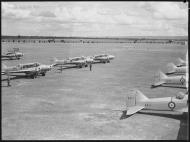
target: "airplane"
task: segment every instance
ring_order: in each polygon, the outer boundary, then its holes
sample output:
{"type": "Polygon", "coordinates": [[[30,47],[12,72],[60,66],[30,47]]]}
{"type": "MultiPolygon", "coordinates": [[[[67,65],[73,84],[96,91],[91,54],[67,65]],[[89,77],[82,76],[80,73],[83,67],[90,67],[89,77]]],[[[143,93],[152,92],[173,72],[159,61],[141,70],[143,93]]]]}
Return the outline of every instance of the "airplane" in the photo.
{"type": "Polygon", "coordinates": [[[186,84],[188,83],[185,76],[184,75],[174,76],[168,76],[162,72],[160,71],[159,70],[157,75],[156,73],[155,83],[154,81],[154,84],[150,87],[153,88],[160,86],[166,86],[170,87],[183,88],[187,89],[186,84]]]}
{"type": "Polygon", "coordinates": [[[52,65],[44,65],[37,62],[35,62],[33,63],[19,64],[19,65],[11,67],[7,67],[7,66],[3,64],[3,71],[1,72],[2,76],[4,74],[11,73],[9,74],[20,73],[24,73],[27,75],[25,76],[30,76],[31,78],[35,78],[38,76],[36,75],[42,74],[40,75],[45,76],[46,72],[50,70],[52,70],[50,69],[54,66],[52,65]]]}
{"type": "Polygon", "coordinates": [[[98,61],[102,63],[110,63],[110,60],[112,60],[116,57],[112,55],[103,54],[99,54],[101,55],[94,55],[93,58],[95,61],[98,61]]]}
{"type": "Polygon", "coordinates": [[[172,74],[185,74],[187,70],[187,66],[181,66],[177,67],[175,64],[171,63],[170,62],[167,66],[168,70],[167,74],[166,72],[167,75],[172,74]]]}
{"type": "Polygon", "coordinates": [[[142,92],[137,89],[133,89],[129,91],[129,95],[127,96],[126,105],[126,109],[123,109],[122,111],[124,116],[129,116],[141,110],[145,110],[162,111],[171,111],[184,112],[188,112],[188,95],[181,92],[180,92],[175,96],[171,97],[155,98],[149,98],[142,93],[142,92]]]}
{"type": "Polygon", "coordinates": [[[18,48],[13,48],[13,52],[12,50],[8,51],[9,52],[4,55],[1,55],[1,58],[4,59],[8,59],[12,60],[16,59],[20,60],[19,59],[25,55],[21,52],[20,52],[18,48]]]}
{"type": "Polygon", "coordinates": [[[177,67],[186,66],[187,64],[188,63],[184,60],[180,58],[177,59],[178,62],[177,67]]]}
{"type": "Polygon", "coordinates": [[[71,63],[78,63],[79,61],[79,63],[84,61],[85,68],[86,67],[87,67],[89,63],[93,63],[94,60],[92,60],[94,59],[89,56],[88,57],[80,56],[82,57],[78,57],[70,58],[71,63]]]}
{"type": "Polygon", "coordinates": [[[1,75],[11,75],[17,73],[25,73],[27,77],[28,76],[32,78],[32,79],[36,78],[39,71],[39,68],[37,67],[24,68],[22,69],[20,65],[8,67],[4,64],[2,64],[2,68],[1,75]]]}
{"type": "Polygon", "coordinates": [[[51,70],[53,68],[53,64],[51,65],[47,65],[36,62],[31,63],[21,64],[19,65],[21,69],[26,69],[24,68],[28,69],[26,68],[38,67],[39,71],[38,70],[38,75],[41,74],[43,76],[45,76],[46,72],[51,70]]]}
{"type": "Polygon", "coordinates": [[[59,60],[56,58],[54,58],[54,66],[58,66],[69,65],[75,65],[80,68],[85,67],[86,67],[89,65],[87,64],[93,62],[93,59],[89,57],[87,57],[81,56],[83,57],[78,57],[70,58],[63,60],[59,60]]]}

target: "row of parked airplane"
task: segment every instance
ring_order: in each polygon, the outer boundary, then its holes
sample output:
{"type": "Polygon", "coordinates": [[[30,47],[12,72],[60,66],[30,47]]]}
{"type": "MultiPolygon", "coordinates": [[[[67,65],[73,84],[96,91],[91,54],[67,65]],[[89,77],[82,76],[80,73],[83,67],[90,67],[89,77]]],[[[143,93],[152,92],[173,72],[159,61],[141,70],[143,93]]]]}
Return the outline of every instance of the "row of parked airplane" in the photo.
{"type": "Polygon", "coordinates": [[[168,70],[165,75],[162,71],[159,71],[156,75],[154,85],[153,83],[152,88],[158,87],[161,86],[176,87],[183,88],[187,88],[188,82],[188,77],[185,76],[188,76],[188,68],[187,64],[184,60],[180,59],[180,61],[183,61],[180,64],[176,65],[172,63],[167,64],[168,70]],[[172,76],[167,76],[169,75],[174,75],[172,76]]]}
{"type": "Polygon", "coordinates": [[[175,65],[170,63],[169,66],[168,71],[167,73],[176,75],[177,72],[177,74],[179,73],[184,75],[180,76],[171,76],[169,77],[164,74],[165,73],[159,72],[160,76],[159,78],[160,80],[154,84],[153,83],[154,88],[156,85],[156,87],[160,86],[164,84],[177,84],[186,85],[187,92],[186,93],[180,92],[175,96],[170,97],[156,98],[149,98],[142,93],[142,92],[137,89],[133,89],[128,92],[127,100],[126,101],[126,105],[124,109],[122,110],[123,114],[121,118],[122,119],[132,115],[141,110],[145,110],[162,111],[176,111],[184,113],[184,112],[188,112],[188,70],[189,72],[188,63],[188,52],[186,56],[186,61],[182,60],[183,59],[179,59],[177,60],[181,62],[177,65],[175,65]]]}
{"type": "Polygon", "coordinates": [[[10,74],[12,75],[20,73],[25,73],[25,75],[30,77],[34,79],[35,78],[39,75],[45,76],[46,72],[51,70],[54,67],[60,66],[62,67],[68,65],[73,65],[76,67],[83,68],[81,67],[86,67],[89,65],[87,64],[102,63],[109,63],[111,59],[112,61],[114,58],[114,56],[112,55],[103,54],[99,55],[85,57],[83,55],[82,57],[78,57],[70,58],[62,60],[54,59],[54,63],[50,65],[47,65],[41,64],[37,62],[24,64],[20,64],[16,66],[7,67],[5,64],[2,64],[2,69],[1,74],[4,75],[10,74]]]}
{"type": "Polygon", "coordinates": [[[110,60],[113,60],[115,57],[113,55],[101,54],[99,55],[90,56],[84,57],[85,56],[71,58],[60,60],[59,60],[56,58],[54,58],[54,61],[55,65],[53,66],[59,66],[71,64],[71,65],[73,64],[80,68],[84,67],[88,67],[88,64],[103,63],[110,63],[110,60]]]}

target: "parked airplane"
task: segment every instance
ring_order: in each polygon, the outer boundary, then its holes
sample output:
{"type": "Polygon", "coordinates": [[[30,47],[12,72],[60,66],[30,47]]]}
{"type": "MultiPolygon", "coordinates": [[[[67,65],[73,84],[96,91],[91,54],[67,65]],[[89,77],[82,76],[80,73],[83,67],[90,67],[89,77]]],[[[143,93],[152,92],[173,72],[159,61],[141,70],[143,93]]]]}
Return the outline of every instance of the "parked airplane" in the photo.
{"type": "Polygon", "coordinates": [[[184,94],[185,93],[180,92],[174,97],[153,98],[149,98],[144,95],[143,93],[136,89],[133,89],[129,91],[129,95],[127,97],[126,104],[126,108],[123,112],[125,116],[134,114],[135,113],[143,109],[143,110],[147,109],[145,110],[165,111],[173,111],[184,112],[188,112],[188,95],[184,94]]]}
{"type": "Polygon", "coordinates": [[[187,66],[182,66],[178,67],[174,64],[172,63],[170,63],[167,65],[168,71],[166,74],[185,74],[187,70],[187,66]]]}
{"type": "Polygon", "coordinates": [[[156,73],[155,81],[153,85],[152,84],[152,88],[154,88],[160,86],[176,87],[182,88],[186,88],[186,82],[187,84],[186,79],[187,78],[183,75],[177,76],[168,76],[163,73],[164,72],[159,71],[157,75],[156,73]]]}
{"type": "Polygon", "coordinates": [[[93,62],[93,58],[92,60],[89,56],[88,58],[83,56],[82,57],[78,57],[70,58],[63,60],[59,60],[56,58],[54,58],[54,66],[58,66],[71,65],[75,65],[80,68],[85,67],[89,66],[88,65],[88,63],[93,62]]]}
{"type": "Polygon", "coordinates": [[[103,54],[99,54],[101,55],[97,55],[93,56],[93,58],[96,62],[97,61],[104,63],[110,63],[110,60],[112,60],[116,57],[112,55],[103,54]]]}
{"type": "Polygon", "coordinates": [[[186,66],[187,64],[188,63],[184,60],[180,58],[177,59],[178,62],[177,67],[186,66]]]}
{"type": "Polygon", "coordinates": [[[15,73],[25,73],[26,75],[32,77],[30,78],[35,78],[37,75],[42,74],[40,75],[45,76],[46,72],[50,70],[52,70],[50,69],[54,66],[52,65],[44,65],[37,62],[32,63],[20,64],[19,65],[11,67],[7,67],[7,66],[3,64],[3,69],[2,74],[6,74],[8,72],[12,74],[15,73]]]}
{"type": "Polygon", "coordinates": [[[25,73],[27,77],[28,76],[29,76],[34,79],[35,78],[36,78],[39,71],[39,68],[37,67],[23,68],[22,67],[22,70],[20,65],[16,66],[7,67],[4,63],[2,66],[1,76],[2,75],[8,75],[6,74],[12,75],[16,73],[25,73]]]}
{"type": "Polygon", "coordinates": [[[1,55],[1,58],[4,59],[11,59],[9,60],[19,59],[25,55],[21,52],[20,52],[18,48],[13,48],[13,50],[7,51],[9,52],[4,55],[1,55]]]}

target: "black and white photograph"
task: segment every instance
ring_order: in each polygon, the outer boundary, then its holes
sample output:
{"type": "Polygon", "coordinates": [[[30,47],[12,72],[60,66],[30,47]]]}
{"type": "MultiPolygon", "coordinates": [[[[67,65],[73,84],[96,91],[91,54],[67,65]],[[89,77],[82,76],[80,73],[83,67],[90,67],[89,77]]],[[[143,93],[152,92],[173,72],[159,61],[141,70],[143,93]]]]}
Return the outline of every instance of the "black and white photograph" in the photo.
{"type": "Polygon", "coordinates": [[[2,140],[189,140],[189,113],[188,108],[189,102],[188,98],[189,94],[188,89],[189,82],[188,41],[188,2],[183,1],[81,1],[4,1],[1,4],[1,132],[2,140]]]}

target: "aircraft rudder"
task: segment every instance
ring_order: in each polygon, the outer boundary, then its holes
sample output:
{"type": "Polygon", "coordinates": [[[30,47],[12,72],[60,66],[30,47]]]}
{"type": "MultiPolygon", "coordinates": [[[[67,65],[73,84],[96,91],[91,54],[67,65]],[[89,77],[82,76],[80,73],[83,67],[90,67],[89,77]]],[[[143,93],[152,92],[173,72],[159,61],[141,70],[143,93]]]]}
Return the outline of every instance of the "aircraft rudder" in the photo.
{"type": "Polygon", "coordinates": [[[175,64],[171,63],[170,62],[167,66],[167,68],[168,72],[166,73],[171,73],[175,72],[176,67],[175,64]]]}
{"type": "Polygon", "coordinates": [[[163,73],[163,72],[159,70],[158,73],[161,80],[164,79],[168,78],[167,77],[167,75],[163,73]]]}
{"type": "Polygon", "coordinates": [[[0,64],[2,65],[2,69],[6,69],[7,67],[4,63],[0,64]]]}
{"type": "Polygon", "coordinates": [[[128,91],[127,99],[126,104],[128,107],[133,106],[139,105],[137,104],[140,102],[145,101],[149,99],[149,98],[142,93],[142,92],[137,89],[132,89],[128,91]]]}

